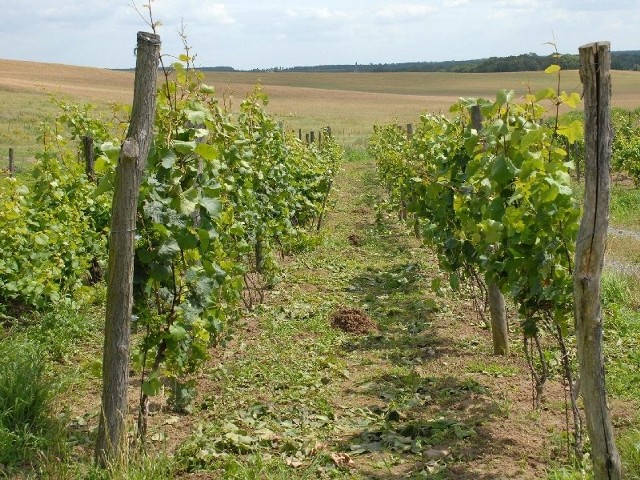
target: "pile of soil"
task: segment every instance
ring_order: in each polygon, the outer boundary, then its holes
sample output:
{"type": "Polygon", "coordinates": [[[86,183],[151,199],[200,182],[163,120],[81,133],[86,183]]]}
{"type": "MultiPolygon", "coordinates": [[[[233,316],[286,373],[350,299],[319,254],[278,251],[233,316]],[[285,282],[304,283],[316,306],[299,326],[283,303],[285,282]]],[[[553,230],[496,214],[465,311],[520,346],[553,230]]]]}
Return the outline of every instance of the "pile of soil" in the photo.
{"type": "Polygon", "coordinates": [[[362,240],[357,234],[353,233],[352,233],[348,236],[348,240],[351,245],[356,246],[361,246],[362,244],[362,240]]]}
{"type": "Polygon", "coordinates": [[[332,326],[348,333],[365,334],[377,330],[377,327],[373,320],[362,310],[358,308],[339,307],[337,311],[333,313],[330,319],[332,326]]]}

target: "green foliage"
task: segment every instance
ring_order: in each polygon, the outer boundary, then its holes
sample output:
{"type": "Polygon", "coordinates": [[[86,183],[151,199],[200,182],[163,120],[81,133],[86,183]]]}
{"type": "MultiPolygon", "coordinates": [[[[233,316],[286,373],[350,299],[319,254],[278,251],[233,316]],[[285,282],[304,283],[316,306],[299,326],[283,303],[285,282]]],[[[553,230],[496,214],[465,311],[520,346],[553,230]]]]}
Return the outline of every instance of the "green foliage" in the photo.
{"type": "Polygon", "coordinates": [[[51,403],[54,392],[51,381],[45,375],[45,363],[43,357],[34,344],[23,342],[5,341],[0,344],[0,463],[9,468],[37,462],[37,457],[40,452],[46,452],[56,448],[59,437],[57,433],[58,426],[51,416],[51,403]]]}
{"type": "Polygon", "coordinates": [[[233,116],[219,105],[212,88],[202,83],[202,74],[190,68],[190,57],[184,56],[172,66],[176,74],[159,90],[155,142],[148,159],[147,172],[140,197],[135,279],[137,327],[146,331],[137,358],[145,373],[143,392],[149,396],[157,393],[165,379],[171,387],[171,404],[177,410],[186,409],[194,395],[194,383],[190,378],[207,357],[210,345],[225,338],[229,325],[238,317],[240,296],[245,286],[244,276],[256,272],[269,280],[276,271],[273,251],[315,225],[325,205],[341,150],[329,136],[321,147],[304,145],[296,139],[284,136],[276,122],[263,110],[269,99],[258,89],[241,103],[239,116],[233,116]]]}
{"type": "MultiPolygon", "coordinates": [[[[477,279],[476,271],[483,271],[485,281],[496,282],[502,290],[510,292],[523,316],[531,320],[538,318],[552,319],[566,329],[571,312],[573,250],[580,211],[571,187],[569,173],[574,166],[567,158],[566,144],[572,144],[582,133],[581,121],[574,120],[567,124],[542,120],[546,109],[540,102],[549,100],[554,110],[560,105],[574,106],[580,101],[577,95],[546,89],[528,94],[520,104],[513,99],[513,92],[499,91],[495,101],[480,99],[463,99],[451,107],[452,118],[424,114],[412,139],[408,141],[396,125],[375,127],[369,150],[378,161],[380,173],[396,203],[409,214],[414,227],[437,252],[441,268],[450,273],[450,284],[456,289],[461,275],[477,279]],[[472,128],[470,111],[475,106],[483,115],[482,129],[472,128]]],[[[536,324],[529,322],[531,335],[535,334],[536,324]]],[[[549,67],[549,73],[556,74],[559,69],[549,67]]]]}
{"type": "Polygon", "coordinates": [[[88,210],[93,202],[90,198],[90,189],[85,176],[76,177],[56,158],[43,154],[34,170],[34,184],[31,188],[13,179],[5,178],[0,179],[0,194],[4,207],[0,212],[0,297],[3,304],[16,302],[41,308],[73,293],[87,276],[90,262],[103,250],[104,242],[95,232],[92,220],[88,210]]]}
{"type": "MultiPolygon", "coordinates": [[[[172,405],[178,410],[185,409],[194,395],[192,375],[207,357],[209,346],[223,338],[229,325],[238,317],[245,276],[255,271],[272,284],[277,270],[275,250],[300,245],[320,221],[342,151],[330,136],[325,135],[322,146],[309,146],[284,134],[264,109],[269,99],[258,89],[241,103],[240,115],[233,115],[218,104],[214,89],[202,83],[202,75],[191,68],[191,58],[185,54],[172,66],[174,73],[159,90],[154,139],[140,196],[135,255],[135,328],[144,332],[137,359],[145,374],[142,389],[147,396],[156,394],[165,380],[172,388],[172,405]]],[[[0,212],[0,305],[14,307],[36,307],[44,310],[63,299],[73,299],[80,286],[95,279],[90,271],[106,263],[111,197],[120,144],[127,124],[128,109],[113,107],[113,121],[95,114],[90,105],[80,106],[58,100],[59,115],[42,129],[42,152],[33,171],[32,183],[0,178],[0,199],[5,207],[0,212]],[[94,179],[85,173],[81,141],[86,136],[92,137],[96,158],[94,179]]],[[[70,320],[55,327],[42,325],[41,331],[63,333],[66,339],[73,339],[79,325],[70,320]]],[[[51,342],[51,353],[62,361],[75,347],[71,343],[51,342]]]]}
{"type": "Polygon", "coordinates": [[[620,109],[614,109],[612,113],[612,119],[614,134],[612,146],[612,167],[617,171],[626,171],[633,179],[637,187],[640,183],[640,110],[631,111],[627,111],[620,109]]]}

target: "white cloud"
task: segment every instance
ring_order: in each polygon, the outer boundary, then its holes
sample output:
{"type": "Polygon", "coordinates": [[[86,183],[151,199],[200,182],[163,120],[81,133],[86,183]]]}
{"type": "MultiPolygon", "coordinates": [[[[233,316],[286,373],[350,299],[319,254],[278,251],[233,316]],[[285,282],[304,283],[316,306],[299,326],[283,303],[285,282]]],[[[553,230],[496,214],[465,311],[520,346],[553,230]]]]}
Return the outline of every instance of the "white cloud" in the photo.
{"type": "Polygon", "coordinates": [[[320,8],[294,9],[287,9],[285,13],[287,17],[302,20],[320,20],[322,21],[346,19],[350,17],[348,12],[336,9],[331,9],[327,7],[320,8]]]}
{"type": "Polygon", "coordinates": [[[438,8],[431,5],[407,3],[398,3],[396,4],[391,4],[378,10],[375,14],[378,17],[389,20],[395,20],[411,18],[422,17],[437,12],[438,8]]]}
{"type": "Polygon", "coordinates": [[[452,8],[467,5],[469,5],[469,0],[444,0],[444,6],[448,8],[452,8]]]}
{"type": "Polygon", "coordinates": [[[225,4],[219,3],[215,3],[210,5],[204,6],[201,8],[202,20],[205,21],[209,20],[219,24],[228,25],[235,23],[235,20],[228,11],[225,4]]]}

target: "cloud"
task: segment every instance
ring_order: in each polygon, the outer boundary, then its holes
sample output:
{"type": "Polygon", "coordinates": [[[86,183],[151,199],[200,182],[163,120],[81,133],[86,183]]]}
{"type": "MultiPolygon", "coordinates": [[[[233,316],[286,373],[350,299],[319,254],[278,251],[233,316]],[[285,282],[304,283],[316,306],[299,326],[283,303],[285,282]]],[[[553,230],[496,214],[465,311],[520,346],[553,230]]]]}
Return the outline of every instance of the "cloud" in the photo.
{"type": "Polygon", "coordinates": [[[228,11],[225,4],[219,3],[215,3],[213,4],[201,7],[201,17],[203,22],[208,20],[220,24],[225,25],[229,25],[235,23],[235,20],[228,11]]]}
{"type": "Polygon", "coordinates": [[[416,17],[423,17],[438,11],[438,8],[432,5],[405,3],[398,3],[396,4],[390,4],[385,7],[378,10],[375,14],[375,16],[386,20],[395,20],[416,19],[416,17]]]}
{"type": "Polygon", "coordinates": [[[326,7],[321,8],[295,9],[289,9],[285,12],[288,17],[300,20],[321,20],[321,21],[346,19],[351,16],[348,12],[336,9],[330,9],[326,7]]]}
{"type": "Polygon", "coordinates": [[[469,5],[469,0],[444,0],[443,5],[447,8],[453,8],[466,5],[469,5]]]}

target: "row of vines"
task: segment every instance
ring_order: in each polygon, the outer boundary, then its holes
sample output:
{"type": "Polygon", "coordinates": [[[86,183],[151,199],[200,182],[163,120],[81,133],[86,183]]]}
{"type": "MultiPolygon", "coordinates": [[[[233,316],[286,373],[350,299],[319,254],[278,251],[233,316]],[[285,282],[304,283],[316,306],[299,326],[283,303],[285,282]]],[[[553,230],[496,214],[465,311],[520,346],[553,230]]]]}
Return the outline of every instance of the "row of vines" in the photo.
{"type": "MultiPolygon", "coordinates": [[[[411,139],[396,125],[377,126],[370,141],[370,151],[377,161],[379,172],[401,216],[411,223],[417,235],[434,248],[442,270],[449,273],[451,287],[458,290],[463,282],[473,286],[477,299],[489,301],[492,286],[500,293],[508,294],[518,310],[527,358],[535,384],[538,402],[549,373],[549,363],[544,351],[543,335],[557,339],[560,346],[560,366],[570,393],[575,428],[573,446],[578,457],[582,456],[581,420],[575,401],[575,383],[572,373],[572,352],[566,339],[573,330],[573,263],[581,208],[571,184],[571,175],[575,167],[568,153],[583,134],[582,121],[558,114],[561,108],[575,108],[580,101],[579,95],[551,89],[528,93],[522,101],[515,101],[513,92],[500,91],[495,101],[480,99],[462,99],[450,108],[451,116],[425,114],[411,139]]],[[[547,73],[559,75],[559,67],[550,67],[547,73]]]]}
{"type": "MultiPolygon", "coordinates": [[[[166,73],[158,93],[154,135],[138,203],[135,243],[134,304],[132,327],[139,344],[133,362],[142,376],[140,429],[144,434],[149,397],[168,385],[172,405],[177,411],[187,408],[195,393],[193,375],[206,358],[210,345],[224,341],[243,307],[251,308],[262,288],[277,279],[277,257],[310,244],[310,233],[319,228],[342,150],[329,135],[323,135],[322,145],[307,145],[283,130],[264,110],[268,100],[259,88],[246,98],[235,113],[217,98],[213,88],[204,84],[202,75],[193,69],[188,51],[166,73]]],[[[49,310],[61,302],[74,303],[100,279],[106,266],[115,170],[131,110],[114,106],[112,115],[98,114],[89,106],[78,106],[59,100],[60,114],[42,127],[42,149],[30,178],[0,177],[0,275],[0,314],[4,324],[19,323],[20,313],[30,309],[49,310]],[[82,143],[84,137],[93,139],[94,173],[86,173],[82,143]]]]}

